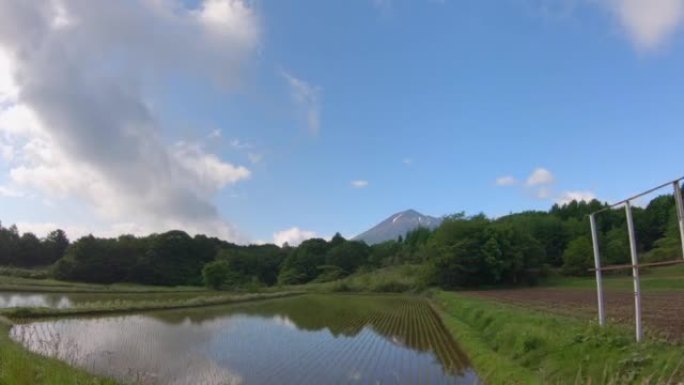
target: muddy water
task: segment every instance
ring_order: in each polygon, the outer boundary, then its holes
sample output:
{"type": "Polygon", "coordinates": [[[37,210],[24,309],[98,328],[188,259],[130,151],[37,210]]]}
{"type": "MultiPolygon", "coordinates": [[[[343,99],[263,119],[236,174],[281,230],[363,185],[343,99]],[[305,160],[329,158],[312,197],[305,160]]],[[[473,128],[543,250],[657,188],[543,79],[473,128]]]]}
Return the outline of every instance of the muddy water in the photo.
{"type": "Polygon", "coordinates": [[[420,299],[384,296],[316,296],[310,295],[235,306],[196,309],[188,311],[170,311],[113,317],[66,319],[17,325],[11,331],[11,337],[34,352],[59,358],[97,374],[111,376],[126,382],[150,384],[278,384],[282,385],[327,384],[476,384],[478,380],[466,357],[436,317],[427,303],[420,299]]]}

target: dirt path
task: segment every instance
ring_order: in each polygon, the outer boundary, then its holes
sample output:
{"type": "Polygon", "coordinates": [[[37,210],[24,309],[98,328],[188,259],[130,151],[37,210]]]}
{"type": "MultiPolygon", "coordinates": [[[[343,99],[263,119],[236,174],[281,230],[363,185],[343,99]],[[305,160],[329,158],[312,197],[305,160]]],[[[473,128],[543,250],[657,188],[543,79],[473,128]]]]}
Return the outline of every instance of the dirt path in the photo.
{"type": "MultiPolygon", "coordinates": [[[[596,294],[595,290],[579,289],[535,288],[482,291],[469,292],[464,294],[547,311],[586,318],[596,318],[597,314],[596,301],[596,294]]],[[[684,292],[670,292],[648,293],[642,294],[642,317],[646,331],[651,335],[659,336],[673,341],[684,342],[684,292]]],[[[631,293],[608,291],[606,295],[606,311],[608,322],[616,322],[634,325],[634,295],[631,293]]]]}

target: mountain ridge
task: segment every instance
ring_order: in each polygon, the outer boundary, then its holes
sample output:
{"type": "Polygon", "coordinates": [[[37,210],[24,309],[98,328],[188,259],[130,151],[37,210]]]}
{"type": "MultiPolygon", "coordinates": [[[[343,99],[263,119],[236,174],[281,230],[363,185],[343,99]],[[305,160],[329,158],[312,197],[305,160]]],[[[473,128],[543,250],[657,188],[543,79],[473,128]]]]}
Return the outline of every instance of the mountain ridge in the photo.
{"type": "Polygon", "coordinates": [[[354,237],[352,240],[363,241],[370,245],[396,239],[400,236],[405,236],[408,232],[420,227],[425,227],[431,229],[438,227],[444,219],[425,215],[413,209],[409,209],[391,215],[387,218],[371,228],[354,237]]]}

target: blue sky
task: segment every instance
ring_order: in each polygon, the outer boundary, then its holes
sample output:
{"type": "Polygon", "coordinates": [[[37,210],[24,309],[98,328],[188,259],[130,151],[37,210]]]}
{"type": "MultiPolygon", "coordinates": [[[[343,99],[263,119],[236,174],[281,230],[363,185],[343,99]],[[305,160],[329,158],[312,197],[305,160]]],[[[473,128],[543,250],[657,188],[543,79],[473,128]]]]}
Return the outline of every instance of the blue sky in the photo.
{"type": "MultiPolygon", "coordinates": [[[[61,136],[69,127],[47,132],[42,141],[54,140],[50,152],[65,152],[64,168],[42,173],[26,147],[33,139],[30,128],[16,134],[17,118],[4,120],[5,156],[0,159],[0,220],[39,232],[55,224],[77,233],[93,232],[106,235],[120,231],[143,232],[175,227],[207,232],[227,224],[228,230],[216,234],[241,241],[297,241],[312,235],[329,236],[338,231],[351,238],[392,213],[410,208],[436,216],[462,211],[496,216],[527,209],[544,209],[573,197],[614,201],[684,174],[679,154],[684,137],[682,100],[684,55],[681,32],[684,4],[681,0],[523,0],[264,1],[210,0],[174,6],[185,24],[158,22],[165,30],[192,37],[196,29],[181,29],[189,22],[221,21],[221,40],[212,41],[187,55],[193,44],[158,51],[182,64],[161,63],[129,47],[124,35],[121,47],[97,37],[123,34],[114,26],[86,42],[77,40],[76,66],[98,82],[106,75],[133,84],[137,99],[154,117],[151,135],[164,144],[159,151],[181,165],[184,172],[159,181],[148,157],[117,159],[118,151],[105,160],[70,145],[86,136],[91,145],[107,146],[100,133],[87,126],[68,142],[61,136]],[[65,175],[65,179],[91,174],[97,190],[86,195],[78,184],[46,183],[54,175],[65,175]],[[132,181],[123,169],[141,173],[136,179],[155,182],[128,192],[132,181]],[[168,195],[157,210],[138,209],[168,195]],[[227,13],[209,13],[210,5],[226,5],[227,13]],[[175,192],[187,190],[193,199],[177,198],[175,192]]],[[[4,110],[26,105],[46,127],[55,109],[78,112],[78,106],[47,105],[41,98],[24,96],[19,60],[10,54],[21,45],[10,32],[0,32],[0,48],[5,47],[8,77],[21,92],[0,104],[4,110]]],[[[82,3],[65,1],[66,29],[107,28],[79,22],[79,15],[97,16],[82,3]]],[[[112,123],[127,139],[135,129],[135,119],[112,123]]],[[[140,27],[140,42],[164,46],[159,36],[146,42],[150,30],[140,27]]],[[[122,7],[117,14],[124,19],[147,3],[122,7]]],[[[71,43],[73,35],[56,28],[51,34],[71,43]]],[[[150,20],[162,16],[150,11],[150,20]]],[[[0,141],[4,127],[0,116],[0,141]]]]}

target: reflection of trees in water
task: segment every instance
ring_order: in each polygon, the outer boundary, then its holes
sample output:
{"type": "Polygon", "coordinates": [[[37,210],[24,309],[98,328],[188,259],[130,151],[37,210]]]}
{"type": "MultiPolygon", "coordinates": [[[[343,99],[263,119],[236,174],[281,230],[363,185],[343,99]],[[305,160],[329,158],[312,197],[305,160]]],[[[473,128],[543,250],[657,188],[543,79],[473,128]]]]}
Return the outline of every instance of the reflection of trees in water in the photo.
{"type": "Polygon", "coordinates": [[[427,302],[419,298],[348,295],[329,295],[323,296],[308,295],[304,296],[218,308],[196,309],[180,312],[160,312],[152,315],[168,323],[180,323],[190,321],[194,323],[200,323],[231,314],[255,316],[271,319],[275,317],[286,317],[300,330],[317,331],[328,329],[333,336],[355,337],[367,327],[394,344],[422,352],[432,352],[446,371],[455,374],[461,374],[470,366],[468,360],[427,302]]]}

